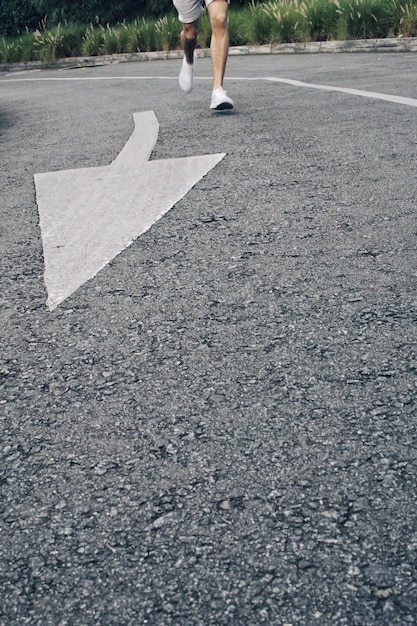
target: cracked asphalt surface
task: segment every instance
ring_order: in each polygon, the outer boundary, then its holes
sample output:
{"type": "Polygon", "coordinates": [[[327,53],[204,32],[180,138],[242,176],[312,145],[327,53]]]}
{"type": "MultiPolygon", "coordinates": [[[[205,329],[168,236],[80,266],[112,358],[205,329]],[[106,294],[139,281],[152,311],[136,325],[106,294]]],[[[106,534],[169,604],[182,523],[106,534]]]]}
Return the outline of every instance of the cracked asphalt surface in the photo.
{"type": "Polygon", "coordinates": [[[1,456],[0,619],[1,625],[276,625],[394,625],[417,624],[416,411],[417,380],[416,243],[416,108],[253,79],[273,76],[415,97],[417,82],[414,55],[388,53],[230,57],[225,87],[238,105],[232,115],[210,113],[210,60],[199,59],[195,91],[185,98],[177,88],[178,61],[158,61],[89,68],[0,75],[1,207],[1,456]],[[109,164],[133,132],[132,112],[153,109],[161,125],[153,159],[227,152],[227,156],[161,220],[52,313],[45,306],[42,251],[33,178],[35,172],[109,164]]]}

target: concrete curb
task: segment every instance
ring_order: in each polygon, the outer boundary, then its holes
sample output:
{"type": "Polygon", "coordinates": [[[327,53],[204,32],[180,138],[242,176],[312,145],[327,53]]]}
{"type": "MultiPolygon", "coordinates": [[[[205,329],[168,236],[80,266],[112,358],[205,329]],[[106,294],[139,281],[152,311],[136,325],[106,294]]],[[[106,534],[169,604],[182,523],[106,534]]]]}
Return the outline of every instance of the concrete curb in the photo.
{"type": "MultiPolygon", "coordinates": [[[[415,38],[396,38],[315,42],[253,46],[242,46],[230,47],[229,56],[264,54],[316,54],[320,53],[359,52],[417,52],[417,37],[415,38]]],[[[118,63],[159,60],[176,59],[182,58],[183,54],[181,50],[171,51],[141,52],[133,53],[107,55],[92,57],[73,57],[62,59],[49,63],[38,61],[0,65],[0,71],[17,71],[50,68],[60,68],[65,69],[83,67],[91,67],[118,63]]],[[[210,49],[199,49],[197,55],[202,58],[210,56],[210,49]]]]}

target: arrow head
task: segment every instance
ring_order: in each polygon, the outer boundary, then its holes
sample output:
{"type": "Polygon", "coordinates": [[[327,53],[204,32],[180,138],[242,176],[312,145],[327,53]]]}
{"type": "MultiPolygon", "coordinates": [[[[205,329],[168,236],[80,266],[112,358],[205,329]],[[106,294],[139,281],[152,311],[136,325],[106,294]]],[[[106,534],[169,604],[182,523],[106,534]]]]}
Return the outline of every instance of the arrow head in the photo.
{"type": "Polygon", "coordinates": [[[154,161],[148,161],[158,136],[158,122],[154,112],[134,113],[135,129],[129,140],[114,161],[108,166],[35,174],[35,183],[45,263],[45,281],[48,294],[47,306],[52,310],[148,229],[182,198],[203,177],[224,157],[225,153],[154,161]]]}

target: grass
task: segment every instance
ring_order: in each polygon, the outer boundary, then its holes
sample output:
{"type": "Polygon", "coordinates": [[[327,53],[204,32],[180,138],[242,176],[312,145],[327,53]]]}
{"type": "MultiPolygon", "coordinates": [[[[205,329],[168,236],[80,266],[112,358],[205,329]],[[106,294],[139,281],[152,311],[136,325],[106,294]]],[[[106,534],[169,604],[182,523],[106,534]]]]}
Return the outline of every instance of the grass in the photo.
{"type": "Polygon", "coordinates": [[[347,33],[351,39],[360,39],[386,37],[390,34],[390,6],[380,2],[380,0],[335,0],[343,31],[347,33]]]}
{"type": "Polygon", "coordinates": [[[180,47],[180,34],[182,29],[181,24],[176,17],[166,16],[157,21],[155,24],[155,38],[157,42],[158,49],[166,51],[180,47]]]}
{"type": "Polygon", "coordinates": [[[417,4],[416,0],[392,0],[392,22],[394,22],[398,31],[406,36],[413,37],[417,36],[417,4]]]}
{"type": "Polygon", "coordinates": [[[299,9],[305,23],[305,27],[307,36],[310,41],[324,41],[333,39],[337,39],[337,35],[339,26],[339,17],[338,8],[335,2],[330,2],[327,0],[304,0],[299,4],[299,9]]]}
{"type": "MultiPolygon", "coordinates": [[[[262,2],[251,1],[244,7],[239,9],[231,7],[229,11],[229,38],[231,46],[351,39],[383,38],[390,36],[417,37],[417,0],[269,0],[262,2]]],[[[181,45],[180,40],[181,25],[174,13],[158,20],[137,19],[127,24],[82,26],[71,24],[59,25],[52,28],[44,27],[32,32],[26,31],[17,37],[0,39],[0,63],[13,63],[37,60],[52,62],[59,58],[84,55],[91,56],[106,54],[124,53],[179,49],[181,45]]],[[[209,48],[211,33],[209,19],[205,13],[201,19],[198,43],[201,48],[209,48]]]]}

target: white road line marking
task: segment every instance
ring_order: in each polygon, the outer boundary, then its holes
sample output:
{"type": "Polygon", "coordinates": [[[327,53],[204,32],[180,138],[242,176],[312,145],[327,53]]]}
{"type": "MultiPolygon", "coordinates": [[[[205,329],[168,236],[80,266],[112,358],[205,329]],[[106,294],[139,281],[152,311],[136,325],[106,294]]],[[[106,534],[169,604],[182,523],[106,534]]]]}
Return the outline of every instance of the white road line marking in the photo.
{"type": "MultiPolygon", "coordinates": [[[[305,82],[291,79],[276,77],[238,77],[228,76],[227,81],[262,81],[282,83],[298,87],[319,90],[344,93],[350,95],[385,101],[408,106],[417,107],[417,99],[389,94],[328,85],[323,85],[305,82]]],[[[110,81],[119,80],[146,81],[159,80],[178,81],[177,77],[165,76],[154,76],[150,77],[142,76],[91,77],[82,76],[84,77],[40,77],[12,79],[0,79],[0,82],[10,82],[17,83],[21,82],[74,81],[110,81]]],[[[195,80],[211,81],[212,77],[195,77],[195,80]]]]}
{"type": "Polygon", "coordinates": [[[269,77],[264,79],[269,81],[283,83],[298,87],[343,93],[363,97],[382,100],[409,106],[417,107],[417,99],[369,91],[360,90],[349,88],[308,83],[291,79],[269,77]]]}
{"type": "Polygon", "coordinates": [[[156,116],[152,111],[134,114],[135,129],[127,143],[115,160],[108,166],[35,174],[35,182],[45,263],[45,279],[48,295],[47,306],[52,310],[84,283],[91,278],[111,260],[154,224],[224,157],[224,153],[164,160],[147,161],[157,139],[159,126],[156,116]]]}
{"type": "Polygon", "coordinates": [[[0,79],[0,82],[4,82],[8,83],[11,82],[15,83],[24,82],[37,82],[60,81],[64,82],[67,81],[101,81],[124,80],[140,80],[138,81],[147,80],[178,80],[178,77],[162,76],[153,76],[149,77],[145,76],[126,76],[104,77],[93,76],[89,77],[84,76],[80,77],[68,76],[64,77],[47,77],[31,78],[9,79],[8,80],[0,79]]]}

